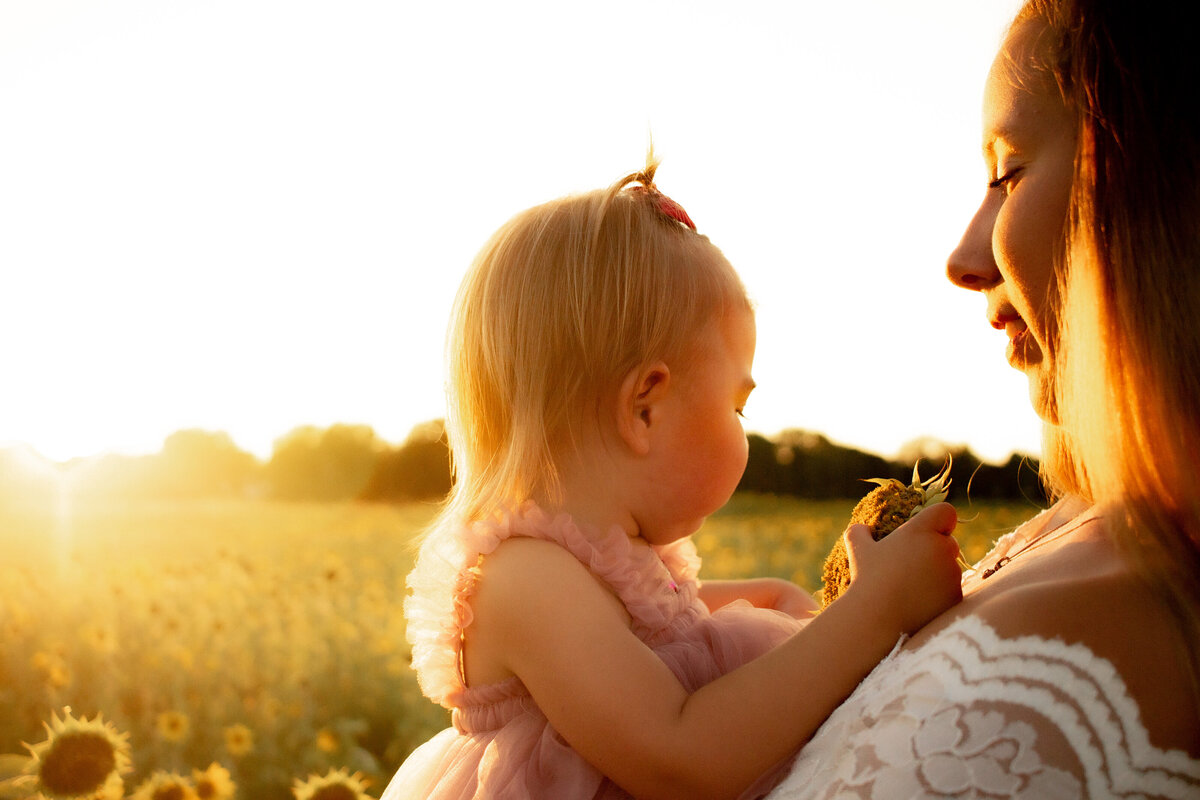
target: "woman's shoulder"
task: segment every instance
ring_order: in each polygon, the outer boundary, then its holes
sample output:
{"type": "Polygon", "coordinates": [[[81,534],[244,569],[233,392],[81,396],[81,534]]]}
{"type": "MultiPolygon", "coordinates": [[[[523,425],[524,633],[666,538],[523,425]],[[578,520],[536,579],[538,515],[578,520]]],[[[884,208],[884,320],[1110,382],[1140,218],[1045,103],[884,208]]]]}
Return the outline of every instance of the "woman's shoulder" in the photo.
{"type": "Polygon", "coordinates": [[[1032,639],[1085,648],[1102,665],[1111,665],[1113,675],[1136,706],[1153,746],[1166,750],[1178,749],[1200,758],[1200,699],[1197,695],[1196,666],[1192,663],[1183,629],[1164,596],[1136,577],[1110,549],[1100,542],[1081,542],[1048,557],[1043,567],[1056,567],[1057,577],[1016,582],[1004,589],[982,595],[969,612],[987,624],[1002,640],[1032,639]]]}
{"type": "MultiPolygon", "coordinates": [[[[1144,719],[1155,711],[1139,707],[1114,663],[1098,655],[1075,634],[1037,633],[1010,620],[1007,611],[1031,611],[1010,597],[1002,614],[1000,600],[954,616],[930,636],[918,636],[884,660],[832,716],[799,755],[792,772],[771,798],[856,797],[864,798],[978,796],[1033,798],[1137,797],[1173,800],[1195,796],[1200,787],[1200,760],[1184,746],[1172,747],[1149,735],[1144,719]]],[[[1048,600],[1029,592],[1025,600],[1048,600]]]]}

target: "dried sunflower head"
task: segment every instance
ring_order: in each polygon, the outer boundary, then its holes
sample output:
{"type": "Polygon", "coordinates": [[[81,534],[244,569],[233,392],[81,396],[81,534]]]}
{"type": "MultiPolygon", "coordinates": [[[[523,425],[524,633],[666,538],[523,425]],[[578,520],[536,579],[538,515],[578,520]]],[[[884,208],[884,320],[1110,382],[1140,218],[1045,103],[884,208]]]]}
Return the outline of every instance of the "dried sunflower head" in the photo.
{"type": "MultiPolygon", "coordinates": [[[[919,474],[919,462],[914,466],[912,482],[909,486],[896,479],[869,479],[879,485],[857,504],[852,512],[850,522],[868,525],[875,540],[883,538],[925,508],[945,500],[951,480],[949,476],[952,460],[948,460],[939,472],[929,479],[922,480],[919,474]]],[[[826,607],[850,585],[850,573],[848,555],[842,537],[838,537],[824,563],[823,572],[822,607],[826,607]]]]}
{"type": "Polygon", "coordinates": [[[324,776],[311,775],[304,781],[297,780],[292,790],[296,800],[374,800],[365,793],[367,782],[360,773],[350,774],[345,768],[336,770],[331,770],[324,776]]]}
{"type": "Polygon", "coordinates": [[[45,725],[48,739],[36,745],[26,745],[32,754],[25,771],[36,779],[36,791],[49,800],[71,800],[77,798],[95,798],[120,797],[123,790],[121,775],[130,771],[128,734],[120,733],[99,714],[90,721],[86,717],[74,718],[69,707],[63,709],[63,716],[53,715],[51,723],[45,725]]]}

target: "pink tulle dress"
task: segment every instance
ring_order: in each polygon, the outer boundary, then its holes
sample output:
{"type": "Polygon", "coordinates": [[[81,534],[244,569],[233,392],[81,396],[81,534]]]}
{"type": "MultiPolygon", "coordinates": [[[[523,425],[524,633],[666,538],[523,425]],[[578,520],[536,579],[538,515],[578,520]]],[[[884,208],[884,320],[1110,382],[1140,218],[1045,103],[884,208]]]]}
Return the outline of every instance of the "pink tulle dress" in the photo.
{"type": "MultiPolygon", "coordinates": [[[[509,537],[522,536],[551,541],[565,548],[616,593],[631,616],[633,632],[665,662],[688,691],[693,691],[774,647],[804,624],[788,616],[738,601],[710,613],[697,596],[700,560],[690,539],[655,548],[635,548],[620,528],[600,533],[579,528],[566,514],[552,518],[531,503],[495,521],[477,522],[459,528],[454,536],[434,534],[424,545],[408,583],[412,593],[405,605],[414,666],[424,695],[452,710],[452,725],[418,748],[402,765],[383,794],[382,800],[484,800],[587,800],[631,797],[579,756],[551,726],[517,677],[495,684],[466,687],[459,666],[461,633],[473,618],[469,602],[478,579],[480,559],[509,537]]],[[[784,765],[757,780],[742,798],[762,797],[782,776],[784,765]]]]}

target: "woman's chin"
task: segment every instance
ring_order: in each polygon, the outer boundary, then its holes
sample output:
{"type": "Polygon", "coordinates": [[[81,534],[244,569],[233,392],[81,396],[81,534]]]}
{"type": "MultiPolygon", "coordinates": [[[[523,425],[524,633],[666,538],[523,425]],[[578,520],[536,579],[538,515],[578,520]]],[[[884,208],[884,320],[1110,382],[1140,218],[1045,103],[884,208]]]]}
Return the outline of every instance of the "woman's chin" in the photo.
{"type": "Polygon", "coordinates": [[[1049,378],[1041,369],[1035,369],[1027,372],[1030,404],[1037,415],[1046,423],[1057,426],[1060,422],[1057,404],[1049,378]]]}

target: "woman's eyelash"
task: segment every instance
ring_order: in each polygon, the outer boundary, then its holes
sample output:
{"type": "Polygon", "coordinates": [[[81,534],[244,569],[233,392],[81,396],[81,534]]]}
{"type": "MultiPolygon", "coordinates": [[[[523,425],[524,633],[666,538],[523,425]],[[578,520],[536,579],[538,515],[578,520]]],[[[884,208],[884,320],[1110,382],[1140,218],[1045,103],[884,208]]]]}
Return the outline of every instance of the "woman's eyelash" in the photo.
{"type": "Polygon", "coordinates": [[[1012,180],[1020,170],[1020,168],[1015,168],[990,181],[988,185],[989,189],[995,189],[1003,187],[1012,180]]]}

